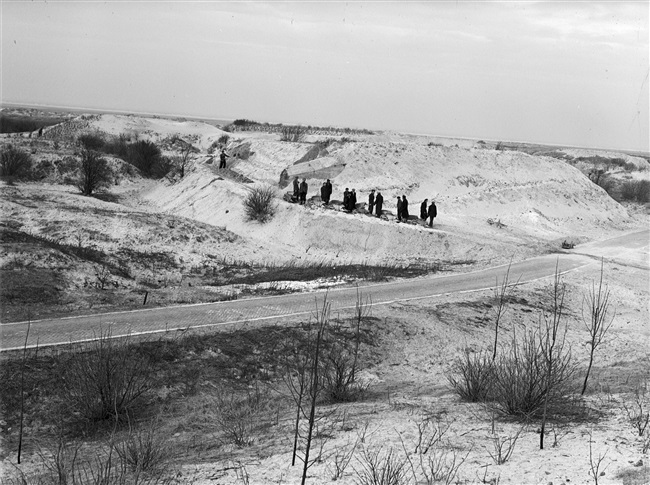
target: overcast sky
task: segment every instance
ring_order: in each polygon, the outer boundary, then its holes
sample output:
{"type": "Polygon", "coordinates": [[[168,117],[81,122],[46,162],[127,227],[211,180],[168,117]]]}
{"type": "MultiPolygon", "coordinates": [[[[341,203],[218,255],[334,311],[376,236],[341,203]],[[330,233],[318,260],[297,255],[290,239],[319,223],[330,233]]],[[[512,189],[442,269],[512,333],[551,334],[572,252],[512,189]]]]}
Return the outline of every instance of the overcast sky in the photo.
{"type": "Polygon", "coordinates": [[[402,1],[350,2],[84,1],[2,1],[1,102],[37,104],[220,118],[246,118],[262,121],[358,127],[498,140],[532,141],[585,146],[649,150],[649,2],[408,2],[402,1]]]}

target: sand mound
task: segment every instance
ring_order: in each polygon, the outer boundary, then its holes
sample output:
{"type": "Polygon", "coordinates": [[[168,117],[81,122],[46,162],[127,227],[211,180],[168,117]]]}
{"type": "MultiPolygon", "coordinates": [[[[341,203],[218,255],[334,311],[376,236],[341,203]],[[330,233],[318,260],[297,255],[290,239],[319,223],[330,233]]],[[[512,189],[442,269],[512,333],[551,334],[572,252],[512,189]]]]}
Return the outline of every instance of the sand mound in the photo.
{"type": "Polygon", "coordinates": [[[84,115],[52,127],[45,130],[45,137],[52,139],[58,138],[73,140],[81,133],[94,132],[113,136],[124,135],[132,139],[141,139],[159,142],[167,138],[177,136],[191,143],[201,150],[206,150],[223,135],[229,135],[228,133],[206,123],[194,121],[185,121],[152,117],[143,117],[128,115],[117,115],[104,114],[100,115],[84,115]]]}
{"type": "Polygon", "coordinates": [[[372,187],[383,193],[389,220],[380,220],[361,213],[355,214],[320,208],[317,200],[308,209],[279,200],[277,216],[266,226],[245,221],[241,204],[250,187],[222,177],[206,166],[199,164],[195,172],[177,183],[162,185],[146,196],[166,211],[222,227],[275,251],[279,259],[302,258],[388,259],[410,261],[414,259],[493,259],[521,255],[555,248],[563,238],[587,238],[628,227],[632,221],[625,208],[610,198],[604,190],[589,181],[579,170],[560,160],[514,152],[423,145],[404,141],[373,141],[368,136],[364,141],[333,144],[328,150],[328,156],[296,164],[313,146],[305,143],[287,143],[261,138],[250,138],[249,159],[230,162],[229,167],[257,183],[277,186],[279,180],[292,176],[306,177],[310,187],[309,197],[318,195],[323,179],[331,178],[334,185],[333,200],[340,200],[345,187],[356,188],[361,204],[372,187]],[[418,214],[421,201],[426,198],[437,202],[439,213],[434,230],[416,224],[397,224],[392,219],[395,209],[395,196],[403,194],[410,199],[410,214],[418,214]],[[489,225],[488,219],[499,220],[504,225],[489,225]]]}

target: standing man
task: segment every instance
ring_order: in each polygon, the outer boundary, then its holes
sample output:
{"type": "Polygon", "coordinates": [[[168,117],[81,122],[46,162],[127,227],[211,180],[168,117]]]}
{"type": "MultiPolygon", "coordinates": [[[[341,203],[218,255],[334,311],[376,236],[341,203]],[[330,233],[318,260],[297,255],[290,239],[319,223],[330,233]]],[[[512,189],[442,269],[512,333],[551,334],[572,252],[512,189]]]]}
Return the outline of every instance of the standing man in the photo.
{"type": "Polygon", "coordinates": [[[424,199],[423,203],[421,204],[420,211],[420,218],[426,221],[426,220],[428,216],[427,207],[428,199],[424,199]]]}
{"type": "Polygon", "coordinates": [[[432,227],[433,221],[436,216],[437,218],[437,208],[434,200],[432,202],[428,209],[428,216],[430,219],[429,223],[429,227],[432,227]]]}
{"type": "Polygon", "coordinates": [[[353,188],[350,194],[350,211],[352,211],[356,209],[357,199],[356,190],[353,188]]]}
{"type": "Polygon", "coordinates": [[[322,203],[326,205],[327,203],[327,187],[326,182],[324,182],[321,187],[320,191],[322,203]]]}
{"type": "Polygon", "coordinates": [[[219,169],[225,169],[226,167],[226,159],[230,157],[230,156],[226,154],[224,149],[222,149],[220,156],[220,162],[219,169]]]}
{"type": "Polygon", "coordinates": [[[397,214],[398,222],[401,222],[402,218],[402,201],[400,197],[401,196],[397,196],[397,214]]]}
{"type": "Polygon", "coordinates": [[[327,179],[326,184],[325,182],[326,188],[326,197],[325,204],[328,205],[331,197],[332,191],[332,184],[330,180],[331,179],[327,179]]]}
{"type": "Polygon", "coordinates": [[[303,205],[306,203],[306,198],[308,189],[308,185],[305,178],[303,178],[303,180],[300,184],[300,204],[303,205]]]}
{"type": "Polygon", "coordinates": [[[402,219],[406,221],[408,221],[409,216],[408,207],[408,201],[405,195],[403,195],[402,198],[402,219]]]}
{"type": "Polygon", "coordinates": [[[368,202],[368,211],[370,215],[371,213],[372,215],[375,202],[375,190],[373,189],[369,195],[368,202]]]}
{"type": "Polygon", "coordinates": [[[345,210],[349,211],[350,199],[350,193],[348,188],[346,188],[343,195],[343,206],[345,210]]]}
{"type": "Polygon", "coordinates": [[[294,201],[298,201],[299,199],[299,180],[297,176],[296,176],[293,181],[293,197],[294,201]]]}
{"type": "Polygon", "coordinates": [[[383,197],[381,193],[382,192],[378,192],[376,197],[375,200],[375,204],[376,216],[379,217],[382,215],[383,197]]]}

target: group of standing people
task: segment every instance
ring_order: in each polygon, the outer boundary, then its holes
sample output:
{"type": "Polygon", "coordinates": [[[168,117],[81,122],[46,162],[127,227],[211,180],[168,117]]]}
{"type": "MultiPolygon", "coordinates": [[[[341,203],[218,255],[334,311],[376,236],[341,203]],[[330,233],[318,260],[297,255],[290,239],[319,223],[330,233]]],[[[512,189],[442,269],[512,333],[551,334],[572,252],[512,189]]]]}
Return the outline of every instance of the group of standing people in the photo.
{"type": "Polygon", "coordinates": [[[408,220],[409,216],[408,205],[408,200],[404,194],[401,199],[398,195],[396,204],[397,208],[397,215],[398,221],[408,220]]]}
{"type": "Polygon", "coordinates": [[[332,185],[329,178],[322,185],[320,190],[321,194],[321,198],[325,205],[328,205],[329,203],[332,192],[332,185]]]}
{"type": "MultiPolygon", "coordinates": [[[[384,198],[380,192],[373,189],[370,193],[368,199],[368,211],[372,216],[373,212],[378,217],[382,216],[384,198]]],[[[301,183],[296,175],[293,181],[293,198],[303,205],[306,203],[306,197],[308,189],[308,185],[305,178],[301,183]]],[[[429,206],[426,198],[420,206],[420,218],[425,221],[429,220],[428,226],[432,227],[434,218],[437,217],[437,208],[433,200],[429,206]]],[[[397,218],[399,222],[409,220],[409,202],[405,195],[397,196],[397,218]]],[[[357,195],[355,189],[350,190],[346,188],[343,195],[343,206],[346,211],[350,212],[355,209],[357,202],[357,195]]],[[[329,204],[332,192],[332,184],[329,178],[322,185],[320,191],[321,198],[325,206],[329,204]]]]}
{"type": "Polygon", "coordinates": [[[426,221],[428,218],[429,220],[428,226],[432,228],[434,218],[437,217],[437,206],[435,205],[435,201],[432,201],[428,208],[427,207],[428,199],[425,199],[422,203],[420,207],[420,218],[426,221]]]}
{"type": "Polygon", "coordinates": [[[346,188],[343,195],[343,203],[344,209],[350,212],[356,208],[357,201],[357,197],[356,190],[353,188],[351,191],[347,188],[346,188]]]}
{"type": "Polygon", "coordinates": [[[293,183],[293,195],[296,200],[298,200],[300,205],[304,205],[306,202],[306,197],[308,190],[308,185],[305,178],[300,183],[298,177],[295,177],[293,183]]]}
{"type": "Polygon", "coordinates": [[[376,190],[372,189],[368,200],[369,208],[369,212],[372,216],[374,206],[376,217],[380,217],[382,213],[383,203],[383,197],[380,191],[375,196],[375,191],[376,190]]]}

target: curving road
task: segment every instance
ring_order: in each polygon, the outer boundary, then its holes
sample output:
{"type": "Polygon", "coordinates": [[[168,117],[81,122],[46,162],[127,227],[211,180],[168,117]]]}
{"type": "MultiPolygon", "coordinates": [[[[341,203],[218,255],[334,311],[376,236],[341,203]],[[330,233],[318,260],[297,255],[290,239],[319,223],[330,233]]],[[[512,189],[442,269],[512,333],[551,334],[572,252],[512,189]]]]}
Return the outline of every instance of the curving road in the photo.
{"type": "MultiPolygon", "coordinates": [[[[321,305],[326,291],[322,291],[193,305],[188,305],[34,321],[30,324],[28,348],[60,345],[91,340],[101,333],[109,330],[113,336],[139,335],[253,322],[269,322],[296,317],[304,318],[314,313],[317,303],[321,305]]],[[[646,269],[650,268],[649,255],[650,230],[626,234],[609,240],[578,245],[574,250],[537,257],[511,265],[510,280],[523,284],[553,275],[557,264],[562,274],[592,264],[597,264],[602,256],[606,260],[646,269]]],[[[395,302],[428,298],[454,293],[472,292],[493,288],[497,279],[502,280],[507,266],[499,266],[474,272],[359,286],[364,296],[371,296],[373,306],[390,304],[395,302]]],[[[0,323],[0,351],[23,349],[27,330],[27,322],[0,323]]],[[[329,289],[328,297],[333,315],[354,310],[357,298],[357,288],[329,289]]]]}

